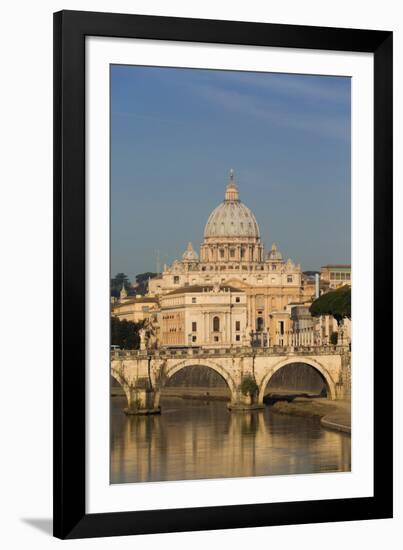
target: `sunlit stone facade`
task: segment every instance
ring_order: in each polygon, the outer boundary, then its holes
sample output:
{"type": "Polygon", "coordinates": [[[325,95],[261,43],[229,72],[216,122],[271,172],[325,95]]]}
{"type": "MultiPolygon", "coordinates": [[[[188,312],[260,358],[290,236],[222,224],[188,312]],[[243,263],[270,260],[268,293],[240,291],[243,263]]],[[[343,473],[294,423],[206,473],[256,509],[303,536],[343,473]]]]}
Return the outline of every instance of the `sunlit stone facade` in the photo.
{"type": "Polygon", "coordinates": [[[247,317],[246,296],[243,291],[234,287],[215,285],[217,286],[191,286],[179,288],[160,297],[160,338],[162,345],[174,346],[219,347],[231,345],[245,345],[245,334],[247,317]]]}
{"type": "Polygon", "coordinates": [[[290,259],[285,260],[274,242],[267,254],[261,241],[259,226],[253,212],[241,202],[234,175],[231,171],[223,202],[214,209],[207,220],[199,256],[190,242],[180,260],[175,260],[170,266],[165,265],[162,274],[149,281],[149,295],[158,298],[160,303],[159,326],[159,338],[161,346],[216,345],[243,345],[250,342],[250,332],[263,332],[266,345],[282,339],[283,331],[289,330],[289,304],[303,302],[311,297],[313,288],[305,289],[301,279],[301,267],[290,259]],[[219,321],[220,330],[214,331],[213,320],[217,316],[219,321]],[[242,300],[234,305],[233,300],[236,295],[242,300]],[[197,325],[196,331],[191,330],[193,322],[197,325]],[[238,326],[243,327],[237,331],[238,326]]]}
{"type": "Polygon", "coordinates": [[[344,265],[337,264],[331,265],[322,266],[320,273],[321,282],[329,285],[329,289],[335,289],[346,285],[351,286],[351,265],[344,265]]]}
{"type": "Polygon", "coordinates": [[[111,309],[111,314],[121,320],[131,321],[137,323],[153,317],[159,309],[159,301],[157,297],[137,295],[133,296],[129,296],[124,285],[123,286],[120,292],[119,300],[113,303],[111,309]]]}

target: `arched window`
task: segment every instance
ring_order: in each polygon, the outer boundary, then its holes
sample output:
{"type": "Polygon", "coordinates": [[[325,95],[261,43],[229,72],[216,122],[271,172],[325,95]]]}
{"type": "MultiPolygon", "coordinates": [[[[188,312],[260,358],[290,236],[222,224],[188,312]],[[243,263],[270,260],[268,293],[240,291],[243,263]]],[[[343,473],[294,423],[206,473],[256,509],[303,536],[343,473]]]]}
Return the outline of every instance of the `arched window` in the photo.
{"type": "Polygon", "coordinates": [[[220,328],[220,320],[218,316],[215,316],[213,319],[213,331],[215,332],[219,332],[220,328]]]}
{"type": "Polygon", "coordinates": [[[262,317],[257,317],[256,322],[256,330],[260,332],[261,331],[263,331],[264,327],[264,321],[262,317]]]}

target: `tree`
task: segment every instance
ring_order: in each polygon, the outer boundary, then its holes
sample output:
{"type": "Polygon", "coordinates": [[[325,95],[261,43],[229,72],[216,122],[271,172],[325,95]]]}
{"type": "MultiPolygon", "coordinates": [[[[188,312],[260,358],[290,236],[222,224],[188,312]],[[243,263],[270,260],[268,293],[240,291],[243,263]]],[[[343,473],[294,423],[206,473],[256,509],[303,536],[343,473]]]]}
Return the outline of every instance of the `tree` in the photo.
{"type": "Polygon", "coordinates": [[[332,315],[336,320],[339,326],[345,318],[351,319],[351,288],[348,286],[344,286],[322,295],[314,301],[310,307],[310,312],[313,317],[318,317],[324,315],[332,315]]]}
{"type": "Polygon", "coordinates": [[[130,281],[127,275],[123,273],[117,273],[114,278],[111,279],[111,296],[118,297],[119,297],[121,288],[122,288],[124,282],[126,289],[128,289],[131,285],[130,281]]]}
{"type": "Polygon", "coordinates": [[[258,386],[256,382],[252,376],[248,375],[246,375],[242,380],[240,387],[241,393],[244,395],[249,395],[252,397],[258,390],[258,386]]]}
{"type": "Polygon", "coordinates": [[[143,322],[136,323],[125,319],[121,320],[115,317],[111,317],[111,344],[119,346],[122,349],[139,349],[140,341],[139,331],[143,326],[143,322]]]}
{"type": "Polygon", "coordinates": [[[137,274],[136,277],[136,281],[137,285],[136,289],[136,293],[141,294],[146,294],[148,289],[148,280],[154,277],[158,274],[151,272],[144,272],[146,273],[137,274]]]}

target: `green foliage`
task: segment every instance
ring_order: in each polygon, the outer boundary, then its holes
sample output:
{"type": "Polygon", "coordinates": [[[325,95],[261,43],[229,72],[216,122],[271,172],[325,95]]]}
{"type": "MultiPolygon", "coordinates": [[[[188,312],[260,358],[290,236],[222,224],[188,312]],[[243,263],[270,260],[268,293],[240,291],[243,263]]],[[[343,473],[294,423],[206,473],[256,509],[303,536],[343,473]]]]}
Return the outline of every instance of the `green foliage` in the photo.
{"type": "Polygon", "coordinates": [[[119,298],[121,289],[124,282],[128,295],[130,295],[133,293],[143,295],[147,293],[148,289],[148,280],[156,276],[158,274],[151,272],[139,273],[135,278],[137,283],[135,288],[133,288],[129,279],[127,275],[123,273],[117,273],[111,280],[111,296],[119,298]]]}
{"type": "Polygon", "coordinates": [[[139,349],[140,341],[139,330],[143,327],[143,322],[135,323],[131,321],[121,320],[115,317],[111,317],[111,345],[118,345],[122,349],[139,349]]]}
{"type": "Polygon", "coordinates": [[[253,396],[258,390],[258,386],[256,382],[252,376],[248,375],[243,378],[241,383],[240,386],[240,391],[241,391],[243,395],[248,395],[253,396]]]}
{"type": "Polygon", "coordinates": [[[333,345],[337,345],[338,341],[338,332],[332,332],[330,336],[330,343],[333,345]]]}
{"type": "Polygon", "coordinates": [[[120,291],[122,287],[122,286],[124,282],[126,288],[128,292],[131,285],[130,281],[127,275],[123,273],[119,273],[114,276],[116,277],[111,279],[111,296],[116,297],[118,298],[120,295],[120,291]]]}
{"type": "Polygon", "coordinates": [[[314,301],[310,307],[310,312],[312,316],[316,317],[324,315],[332,315],[336,320],[339,326],[344,318],[351,319],[351,289],[348,285],[342,287],[324,294],[314,301]]]}
{"type": "Polygon", "coordinates": [[[154,277],[158,274],[151,272],[144,272],[146,273],[137,274],[136,277],[136,282],[138,286],[136,288],[136,293],[139,294],[146,294],[148,289],[148,280],[154,277]]]}

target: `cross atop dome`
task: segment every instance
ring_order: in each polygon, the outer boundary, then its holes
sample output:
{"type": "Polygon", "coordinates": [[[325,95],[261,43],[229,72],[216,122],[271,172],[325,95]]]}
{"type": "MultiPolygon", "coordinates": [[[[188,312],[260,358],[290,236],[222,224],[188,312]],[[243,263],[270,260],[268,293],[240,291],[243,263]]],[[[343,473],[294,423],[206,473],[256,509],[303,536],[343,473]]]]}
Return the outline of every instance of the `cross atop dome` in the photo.
{"type": "Polygon", "coordinates": [[[234,173],[234,171],[231,167],[229,175],[229,181],[226,188],[225,197],[225,201],[239,201],[239,192],[237,186],[235,182],[234,173]]]}

